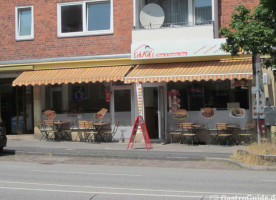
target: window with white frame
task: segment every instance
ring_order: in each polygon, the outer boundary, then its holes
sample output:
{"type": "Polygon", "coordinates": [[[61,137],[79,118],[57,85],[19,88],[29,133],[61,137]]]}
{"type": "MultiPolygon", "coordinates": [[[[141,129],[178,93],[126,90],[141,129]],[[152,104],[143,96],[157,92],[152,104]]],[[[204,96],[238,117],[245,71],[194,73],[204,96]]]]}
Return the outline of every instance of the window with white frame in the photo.
{"type": "Polygon", "coordinates": [[[34,29],[33,10],[33,6],[25,6],[23,7],[16,7],[15,11],[16,13],[16,18],[15,16],[16,22],[16,40],[30,40],[34,38],[34,29]]]}
{"type": "Polygon", "coordinates": [[[212,23],[212,0],[145,0],[145,4],[141,6],[141,10],[143,6],[148,4],[153,3],[160,5],[164,11],[165,19],[163,26],[164,27],[168,26],[170,27],[173,25],[179,25],[183,26],[210,24],[212,23]]]}
{"type": "Polygon", "coordinates": [[[58,4],[58,37],[66,37],[79,36],[92,35],[113,34],[113,0],[92,0],[94,1],[89,1],[69,3],[64,3],[58,4]]]}
{"type": "Polygon", "coordinates": [[[196,25],[205,24],[209,24],[212,20],[212,4],[211,0],[195,0],[194,6],[195,18],[195,23],[196,25]]]}

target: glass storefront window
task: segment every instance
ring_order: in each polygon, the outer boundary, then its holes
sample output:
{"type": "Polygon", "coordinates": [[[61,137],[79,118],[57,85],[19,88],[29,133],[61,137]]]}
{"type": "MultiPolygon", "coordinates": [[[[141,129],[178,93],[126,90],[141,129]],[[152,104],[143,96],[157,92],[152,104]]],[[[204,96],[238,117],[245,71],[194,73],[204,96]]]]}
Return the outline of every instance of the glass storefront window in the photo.
{"type": "Polygon", "coordinates": [[[110,112],[110,102],[107,102],[106,99],[105,89],[109,88],[103,83],[86,83],[84,84],[69,84],[64,87],[64,85],[56,85],[46,86],[46,109],[50,109],[54,110],[58,113],[69,113],[73,114],[86,113],[94,113],[99,111],[100,109],[105,108],[110,112]]]}
{"type": "Polygon", "coordinates": [[[120,122],[120,126],[127,126],[131,125],[131,90],[129,89],[125,89],[121,90],[114,90],[114,102],[115,120],[120,122]]]}
{"type": "Polygon", "coordinates": [[[101,109],[106,107],[109,111],[109,102],[106,102],[106,97],[105,92],[106,86],[102,83],[90,83],[88,84],[78,84],[70,85],[69,90],[69,104],[70,112],[72,113],[76,112],[83,113],[81,112],[88,113],[92,113],[97,112],[101,109]]]}
{"type": "Polygon", "coordinates": [[[248,87],[244,86],[233,86],[230,80],[218,81],[184,82],[186,83],[180,82],[174,83],[172,82],[168,83],[168,91],[174,89],[179,91],[180,105],[180,109],[185,109],[191,111],[198,111],[202,108],[209,107],[216,108],[222,110],[227,110],[227,103],[239,102],[241,108],[249,109],[249,98],[248,87]]]}

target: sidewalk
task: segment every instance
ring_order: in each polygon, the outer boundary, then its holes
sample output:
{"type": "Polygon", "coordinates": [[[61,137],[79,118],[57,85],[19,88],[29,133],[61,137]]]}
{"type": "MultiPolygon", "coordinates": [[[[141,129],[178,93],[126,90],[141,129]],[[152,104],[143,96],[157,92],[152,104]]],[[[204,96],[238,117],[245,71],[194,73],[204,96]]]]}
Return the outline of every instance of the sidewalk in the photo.
{"type": "Polygon", "coordinates": [[[31,135],[18,135],[16,136],[8,136],[8,143],[4,153],[13,154],[29,154],[42,155],[65,156],[75,156],[105,158],[114,158],[137,159],[173,160],[205,160],[209,158],[218,159],[228,159],[237,149],[243,149],[243,146],[231,146],[201,145],[197,146],[178,144],[174,143],[165,145],[159,144],[152,144],[153,148],[147,151],[144,143],[135,143],[134,148],[127,151],[127,143],[99,143],[101,144],[78,142],[51,142],[35,140],[31,135]]]}

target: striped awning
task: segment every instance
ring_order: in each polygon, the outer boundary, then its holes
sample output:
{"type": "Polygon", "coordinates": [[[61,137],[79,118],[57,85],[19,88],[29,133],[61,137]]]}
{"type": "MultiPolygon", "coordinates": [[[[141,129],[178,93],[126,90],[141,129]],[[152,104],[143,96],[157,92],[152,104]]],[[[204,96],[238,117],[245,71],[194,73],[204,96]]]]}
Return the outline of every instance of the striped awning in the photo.
{"type": "Polygon", "coordinates": [[[209,61],[200,62],[178,63],[155,64],[143,65],[139,65],[133,70],[125,77],[125,83],[152,82],[167,82],[171,81],[175,82],[180,81],[199,81],[203,80],[208,81],[208,80],[243,79],[252,79],[252,59],[240,59],[238,60],[209,61]]]}
{"type": "Polygon", "coordinates": [[[111,67],[98,67],[84,68],[64,69],[46,70],[32,71],[28,71],[24,72],[13,81],[13,86],[32,85],[46,85],[50,84],[52,85],[57,84],[80,83],[96,82],[100,82],[107,81],[105,82],[114,81],[124,81],[124,77],[131,67],[132,66],[113,66],[111,67]]]}

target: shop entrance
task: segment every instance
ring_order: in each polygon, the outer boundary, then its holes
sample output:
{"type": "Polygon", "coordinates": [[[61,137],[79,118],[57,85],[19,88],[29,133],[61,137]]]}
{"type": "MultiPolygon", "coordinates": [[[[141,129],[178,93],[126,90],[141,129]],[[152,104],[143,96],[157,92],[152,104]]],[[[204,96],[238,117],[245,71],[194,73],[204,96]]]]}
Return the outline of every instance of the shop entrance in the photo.
{"type": "Polygon", "coordinates": [[[0,117],[3,125],[6,129],[7,134],[18,134],[33,133],[33,99],[32,88],[31,86],[25,87],[26,86],[18,87],[12,87],[12,79],[8,79],[0,83],[0,117]]]}
{"type": "Polygon", "coordinates": [[[112,83],[111,98],[111,118],[113,127],[116,123],[120,122],[119,123],[119,126],[115,136],[114,137],[123,141],[124,142],[125,138],[127,138],[129,133],[131,133],[134,120],[135,116],[134,115],[133,92],[133,88],[132,85],[124,85],[123,83],[119,82],[112,83]]]}
{"type": "Polygon", "coordinates": [[[164,137],[165,124],[164,109],[165,104],[164,103],[164,87],[162,86],[158,86],[154,87],[144,87],[143,92],[144,90],[144,116],[146,124],[150,139],[159,139],[163,137],[164,137]]]}

